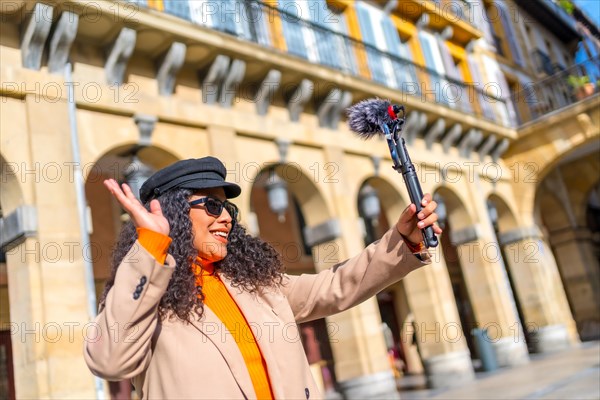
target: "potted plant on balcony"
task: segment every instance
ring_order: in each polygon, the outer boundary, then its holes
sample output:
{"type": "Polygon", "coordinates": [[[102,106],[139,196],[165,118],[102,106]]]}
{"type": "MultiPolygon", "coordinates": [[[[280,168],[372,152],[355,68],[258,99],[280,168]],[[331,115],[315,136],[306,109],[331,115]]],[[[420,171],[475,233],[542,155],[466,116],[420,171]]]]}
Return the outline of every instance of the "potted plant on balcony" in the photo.
{"type": "Polygon", "coordinates": [[[564,11],[570,15],[572,15],[574,10],[574,5],[571,0],[559,0],[558,4],[564,11]]]}
{"type": "Polygon", "coordinates": [[[581,100],[593,94],[595,89],[594,83],[591,83],[589,77],[586,75],[580,76],[574,75],[570,75],[566,80],[573,89],[573,93],[577,99],[577,100],[581,100]]]}

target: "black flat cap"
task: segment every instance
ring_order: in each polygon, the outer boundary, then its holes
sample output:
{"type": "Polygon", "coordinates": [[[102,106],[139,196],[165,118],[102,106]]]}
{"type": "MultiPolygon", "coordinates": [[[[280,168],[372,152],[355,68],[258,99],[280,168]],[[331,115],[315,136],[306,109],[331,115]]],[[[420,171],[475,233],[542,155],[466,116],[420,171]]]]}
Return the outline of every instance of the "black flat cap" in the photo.
{"type": "Polygon", "coordinates": [[[226,175],[226,169],[222,162],[216,158],[210,156],[197,159],[191,159],[178,161],[173,164],[158,171],[154,174],[144,183],[140,189],[140,199],[144,204],[151,199],[155,198],[172,189],[179,188],[193,189],[196,190],[223,187],[227,198],[233,198],[238,196],[241,192],[241,188],[236,184],[225,181],[226,175]]]}

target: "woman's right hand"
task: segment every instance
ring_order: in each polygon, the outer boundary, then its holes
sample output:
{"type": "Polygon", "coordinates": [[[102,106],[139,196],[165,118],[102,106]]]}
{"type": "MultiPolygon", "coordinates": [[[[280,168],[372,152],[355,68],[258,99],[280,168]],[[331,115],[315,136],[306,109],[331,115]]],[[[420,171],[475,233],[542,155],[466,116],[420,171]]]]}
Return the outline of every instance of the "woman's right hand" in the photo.
{"type": "Polygon", "coordinates": [[[163,215],[159,201],[154,198],[150,203],[150,211],[147,210],[135,196],[128,185],[123,182],[122,187],[113,179],[108,179],[104,181],[104,185],[117,200],[128,214],[136,227],[145,228],[167,236],[169,235],[170,229],[168,220],[163,215]]]}

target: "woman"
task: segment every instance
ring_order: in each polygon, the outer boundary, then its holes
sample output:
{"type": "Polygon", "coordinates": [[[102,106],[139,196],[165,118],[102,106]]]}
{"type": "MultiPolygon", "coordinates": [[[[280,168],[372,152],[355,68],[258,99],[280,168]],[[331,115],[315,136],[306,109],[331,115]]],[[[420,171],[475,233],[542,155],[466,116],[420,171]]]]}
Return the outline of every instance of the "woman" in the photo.
{"type": "MultiPolygon", "coordinates": [[[[100,312],[96,319],[99,336],[85,342],[85,359],[93,374],[109,380],[131,379],[140,398],[182,399],[249,398],[320,398],[300,341],[296,323],[317,319],[345,310],[367,299],[413,270],[429,262],[427,253],[422,253],[420,226],[431,226],[438,219],[434,212],[436,205],[428,193],[423,200],[424,209],[417,217],[414,204],[403,212],[398,222],[378,243],[371,245],[357,256],[319,273],[292,277],[282,272],[282,263],[276,251],[268,244],[247,234],[242,226],[236,223],[237,208],[226,199],[240,195],[240,186],[225,181],[227,170],[217,158],[206,157],[180,161],[154,174],[141,188],[140,197],[145,206],[137,200],[127,185],[120,186],[113,180],[104,181],[105,185],[131,217],[130,222],[123,228],[113,256],[113,269],[100,303],[100,312]]],[[[442,231],[435,225],[434,230],[438,235],[442,231]]]]}

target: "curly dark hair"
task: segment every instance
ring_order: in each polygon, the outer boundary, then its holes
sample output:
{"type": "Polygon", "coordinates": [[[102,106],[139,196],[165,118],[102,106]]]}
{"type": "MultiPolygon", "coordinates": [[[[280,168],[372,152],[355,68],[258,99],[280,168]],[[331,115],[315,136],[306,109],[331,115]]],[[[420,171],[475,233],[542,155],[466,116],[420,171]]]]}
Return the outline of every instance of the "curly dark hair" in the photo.
{"type": "MultiPolygon", "coordinates": [[[[176,260],[176,267],[166,291],[159,304],[159,316],[162,320],[167,314],[188,322],[194,317],[200,318],[203,313],[203,305],[204,295],[200,287],[196,287],[192,265],[199,252],[193,245],[194,233],[189,215],[190,207],[188,203],[190,197],[194,192],[188,189],[174,189],[163,194],[158,198],[163,213],[170,225],[170,237],[173,239],[168,251],[176,260]]],[[[215,264],[215,268],[232,281],[232,285],[254,293],[265,287],[271,287],[280,284],[284,268],[279,253],[264,240],[250,236],[242,225],[236,223],[229,234],[227,248],[227,256],[215,264]]],[[[104,308],[107,295],[114,284],[116,273],[121,262],[137,239],[137,231],[132,222],[128,221],[123,227],[113,251],[111,263],[111,276],[107,281],[100,302],[100,310],[104,308]]],[[[144,206],[149,209],[150,200],[144,206]]]]}

